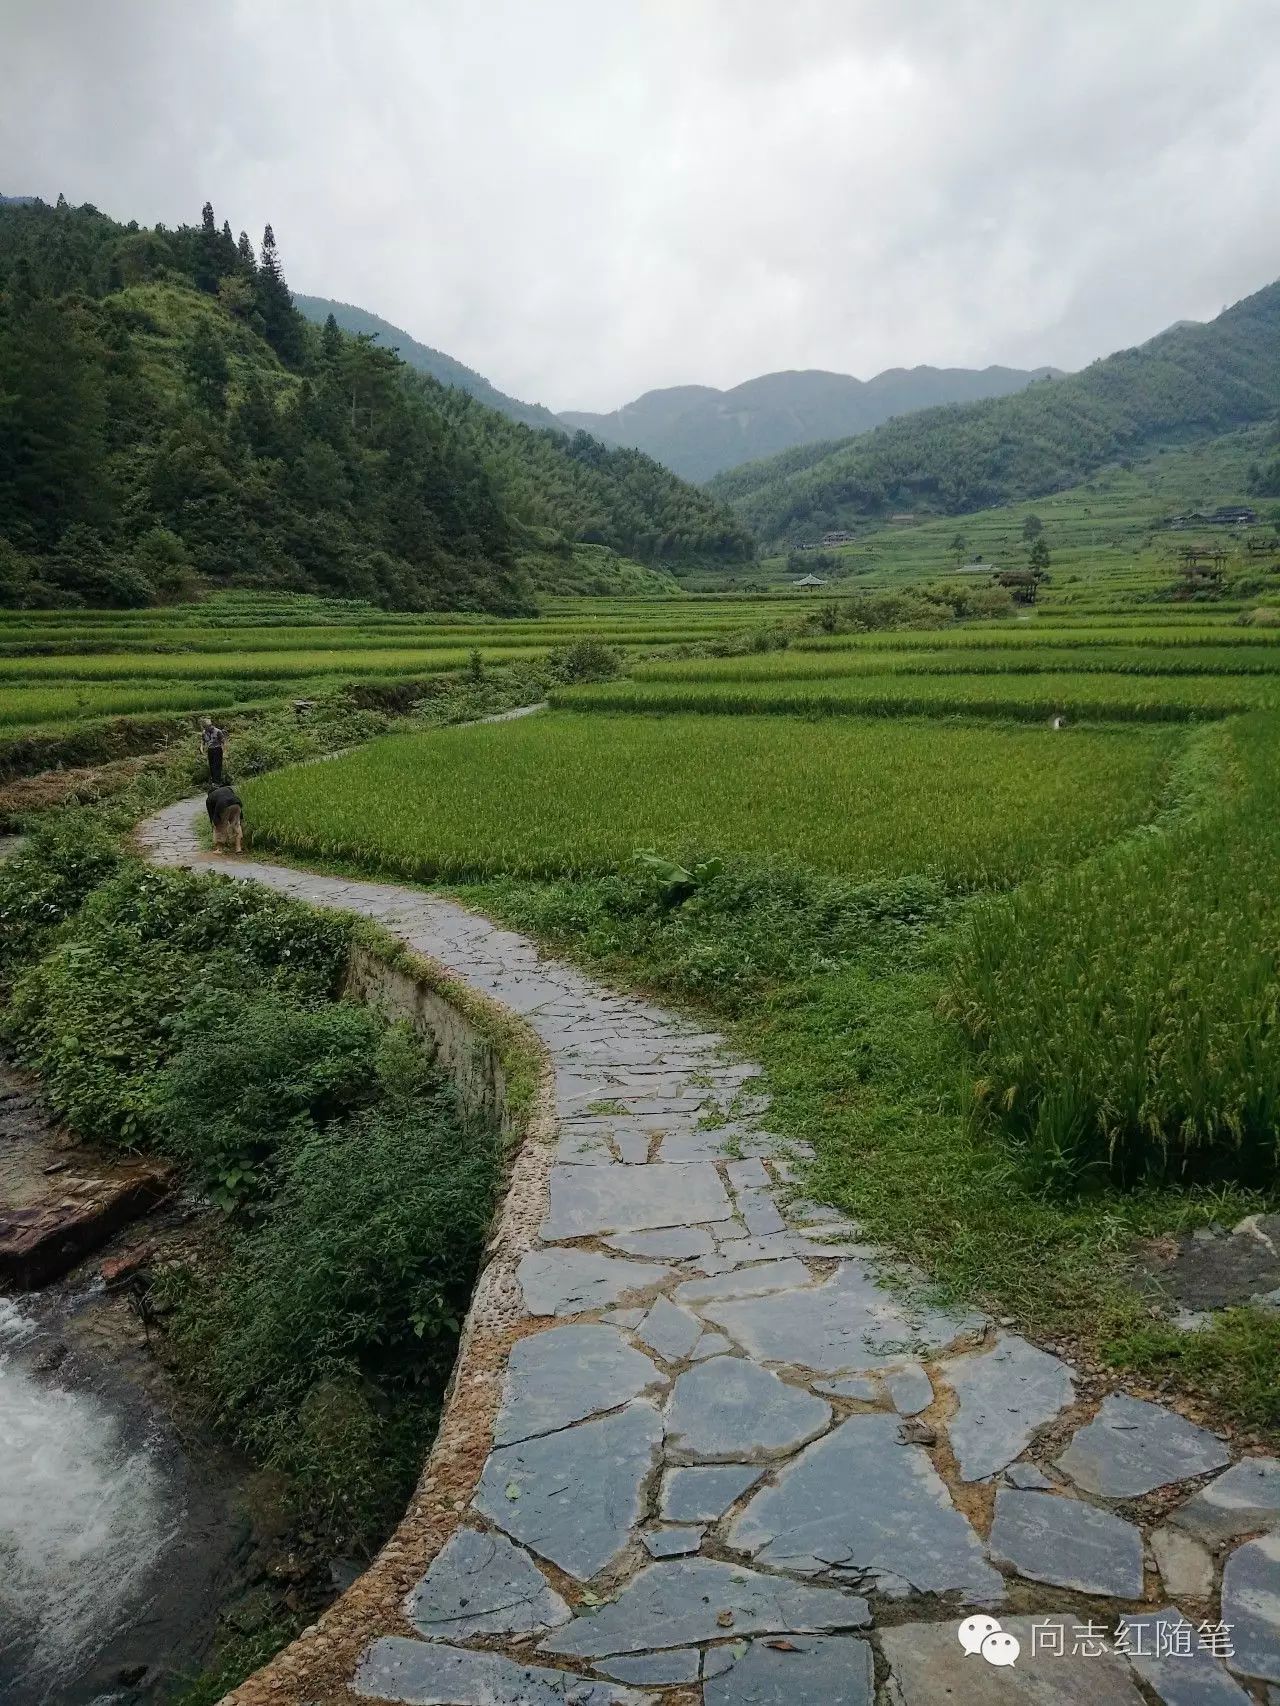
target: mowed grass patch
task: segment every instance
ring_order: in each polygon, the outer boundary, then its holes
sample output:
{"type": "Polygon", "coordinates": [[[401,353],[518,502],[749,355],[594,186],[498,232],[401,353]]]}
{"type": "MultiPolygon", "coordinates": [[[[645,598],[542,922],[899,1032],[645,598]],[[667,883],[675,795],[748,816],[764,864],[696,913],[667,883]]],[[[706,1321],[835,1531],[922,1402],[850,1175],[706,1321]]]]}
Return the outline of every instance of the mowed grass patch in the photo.
{"type": "Polygon", "coordinates": [[[245,804],[257,843],[316,856],[364,861],[415,877],[459,879],[496,874],[554,876],[609,871],[647,847],[679,860],[717,855],[777,858],[860,880],[918,873],[959,888],[1005,885],[1050,862],[1071,860],[1147,818],[1155,810],[1176,738],[1157,730],[1080,731],[1068,738],[1046,730],[858,721],[819,723],[772,717],[591,718],[549,713],[515,723],[388,737],[315,771],[281,772],[251,784],[245,804]]]}

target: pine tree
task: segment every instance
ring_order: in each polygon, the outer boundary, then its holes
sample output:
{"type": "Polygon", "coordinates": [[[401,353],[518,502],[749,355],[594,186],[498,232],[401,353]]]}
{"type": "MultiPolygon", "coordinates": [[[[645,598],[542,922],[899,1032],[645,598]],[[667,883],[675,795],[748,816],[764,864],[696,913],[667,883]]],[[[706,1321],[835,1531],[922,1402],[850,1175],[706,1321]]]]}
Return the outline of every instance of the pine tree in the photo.
{"type": "Polygon", "coordinates": [[[306,349],[301,318],[293,307],[292,298],[284,278],[271,225],[267,224],[264,230],[257,280],[257,305],[263,321],[263,336],[287,365],[298,366],[306,349]]]}
{"type": "Polygon", "coordinates": [[[237,263],[246,278],[251,280],[256,278],[257,270],[256,258],[251,240],[246,232],[242,231],[239,236],[238,243],[236,247],[237,263]]]}
{"type": "Polygon", "coordinates": [[[207,200],[202,209],[201,225],[196,244],[193,273],[197,287],[208,294],[215,294],[221,272],[219,246],[219,234],[212,204],[207,200]]]}
{"type": "Polygon", "coordinates": [[[220,417],[225,413],[230,370],[222,345],[208,324],[202,320],[186,347],[183,358],[186,375],[201,405],[211,416],[220,417]]]}
{"type": "Polygon", "coordinates": [[[331,312],[326,318],[321,337],[321,356],[325,366],[331,368],[335,367],[342,350],[343,338],[334,316],[331,312]]]}

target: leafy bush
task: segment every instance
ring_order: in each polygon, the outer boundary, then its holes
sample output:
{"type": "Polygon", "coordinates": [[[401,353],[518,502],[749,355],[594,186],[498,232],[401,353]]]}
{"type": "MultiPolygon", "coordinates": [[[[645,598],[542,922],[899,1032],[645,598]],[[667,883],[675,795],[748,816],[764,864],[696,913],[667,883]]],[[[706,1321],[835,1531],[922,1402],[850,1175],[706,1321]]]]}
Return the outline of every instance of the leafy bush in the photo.
{"type": "Polygon", "coordinates": [[[547,662],[551,678],[563,684],[609,680],[620,673],[620,662],[617,653],[610,647],[592,639],[583,639],[550,653],[547,662]]]}
{"type": "Polygon", "coordinates": [[[452,1092],[432,1072],[410,1034],[394,1028],[381,1039],[368,1092],[375,1105],[342,1122],[293,1127],[283,1142],[279,1182],[270,1215],[233,1235],[226,1265],[181,1293],[177,1328],[210,1404],[255,1456],[293,1476],[316,1520],[333,1533],[371,1543],[398,1512],[417,1472],[454,1353],[493,1203],[499,1167],[493,1134],[459,1123],[452,1092]]]}
{"type": "Polygon", "coordinates": [[[0,865],[0,977],[8,981],[22,965],[42,951],[58,927],[79,908],[87,895],[116,869],[121,857],[115,844],[89,813],[70,812],[43,822],[17,854],[0,865]]]}
{"type": "Polygon", "coordinates": [[[191,1003],[223,990],[244,1001],[273,991],[299,1004],[319,1002],[335,994],[345,967],[349,925],[337,918],[310,911],[264,890],[218,878],[199,878],[127,864],[87,900],[70,935],[15,983],[5,1027],[22,1060],[40,1072],[47,1101],[84,1138],[137,1144],[162,1140],[156,1107],[157,1073],[174,1052],[179,1017],[191,1003]]]}

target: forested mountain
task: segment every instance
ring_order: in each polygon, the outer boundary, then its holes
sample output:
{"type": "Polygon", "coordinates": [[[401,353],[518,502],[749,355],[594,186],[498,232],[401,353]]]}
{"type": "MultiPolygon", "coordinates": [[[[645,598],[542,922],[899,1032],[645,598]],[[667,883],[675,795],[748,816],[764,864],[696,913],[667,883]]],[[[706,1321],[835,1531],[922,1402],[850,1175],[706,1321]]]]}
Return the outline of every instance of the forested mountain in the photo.
{"type": "Polygon", "coordinates": [[[719,475],[710,485],[762,539],[798,542],[833,528],[850,528],[898,512],[956,514],[1064,489],[1106,464],[1157,444],[1207,436],[1270,417],[1280,408],[1280,283],[1235,304],[1211,323],[1174,325],[1143,345],[1099,360],[1078,374],[1042,381],[1011,397],[904,415],[847,441],[802,447],[719,475]]]}
{"type": "Polygon", "coordinates": [[[142,603],[185,595],[208,581],[365,597],[399,608],[528,609],[532,598],[518,555],[533,544],[548,552],[587,539],[656,565],[739,561],[752,555],[750,536],[717,502],[637,454],[519,425],[418,373],[372,340],[310,325],[293,305],[270,226],[258,251],[205,207],[200,225],[155,230],[117,224],[89,205],[75,209],[60,203],[0,206],[0,604],[142,603]]]}
{"type": "Polygon", "coordinates": [[[487,406],[523,424],[544,429],[564,430],[562,424],[550,410],[539,405],[523,403],[502,393],[481,375],[448,355],[418,342],[406,331],[355,305],[294,292],[294,303],[303,315],[314,323],[322,325],[331,313],[340,329],[352,334],[376,337],[383,348],[394,349],[410,367],[435,379],[444,385],[462,389],[487,406]]]}
{"type": "Polygon", "coordinates": [[[725,391],[703,386],[683,386],[650,391],[611,414],[564,412],[560,419],[608,441],[638,447],[686,478],[704,482],[720,471],[800,445],[847,437],[870,429],[896,415],[932,406],[1007,395],[1057,370],[1044,368],[1027,371],[995,366],[979,370],[922,367],[890,369],[867,381],[820,370],[778,372],[765,375],[725,391]]]}

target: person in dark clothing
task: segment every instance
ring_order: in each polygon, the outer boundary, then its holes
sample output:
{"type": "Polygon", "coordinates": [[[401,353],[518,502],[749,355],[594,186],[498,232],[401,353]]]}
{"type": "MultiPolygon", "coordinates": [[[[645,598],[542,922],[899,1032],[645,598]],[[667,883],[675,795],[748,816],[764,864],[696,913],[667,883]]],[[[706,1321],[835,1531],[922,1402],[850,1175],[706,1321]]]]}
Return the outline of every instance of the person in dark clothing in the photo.
{"type": "Polygon", "coordinates": [[[223,776],[223,763],[227,740],[226,733],[206,716],[202,721],[200,738],[201,746],[208,763],[210,779],[215,786],[221,783],[223,776]]]}
{"type": "Polygon", "coordinates": [[[242,851],[242,802],[232,785],[223,783],[208,790],[206,806],[213,832],[214,849],[226,852],[230,841],[234,841],[234,851],[239,855],[242,851]]]}

